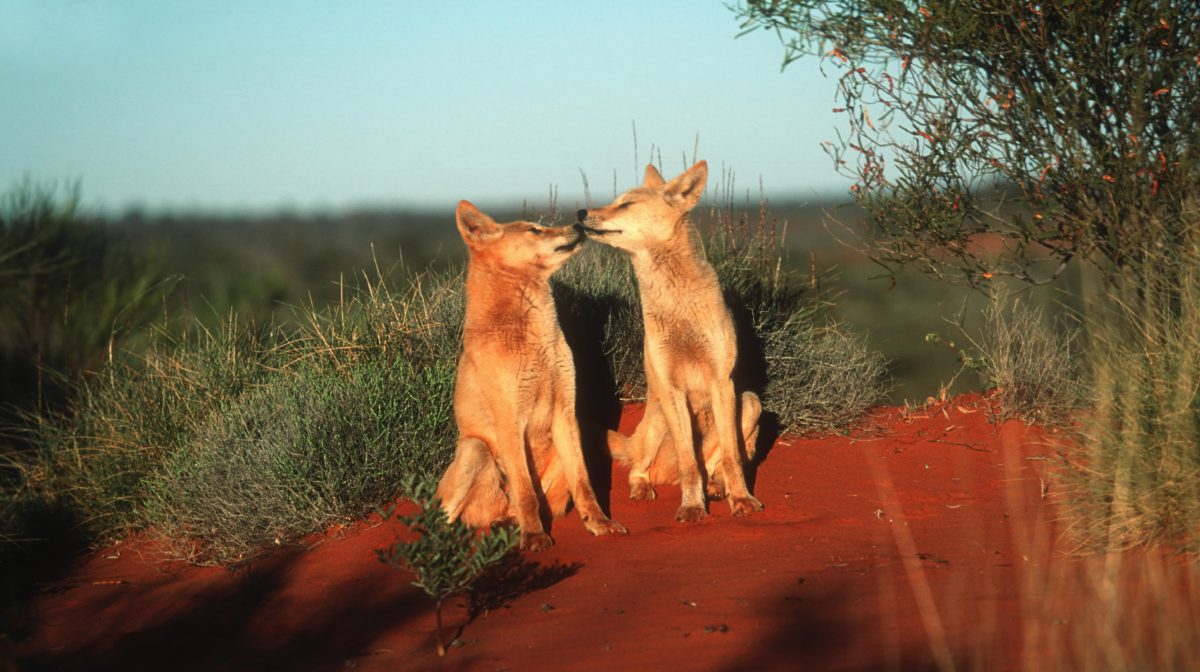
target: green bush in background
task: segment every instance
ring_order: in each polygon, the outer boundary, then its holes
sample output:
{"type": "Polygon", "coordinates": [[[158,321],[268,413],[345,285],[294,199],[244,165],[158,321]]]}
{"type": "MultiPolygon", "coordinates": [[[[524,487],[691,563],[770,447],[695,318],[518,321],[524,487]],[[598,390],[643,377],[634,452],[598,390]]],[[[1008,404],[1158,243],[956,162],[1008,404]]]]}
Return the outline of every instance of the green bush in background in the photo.
{"type": "Polygon", "coordinates": [[[184,540],[181,549],[204,561],[235,562],[275,543],[290,541],[336,522],[357,519],[396,494],[400,475],[437,476],[446,465],[447,450],[455,441],[450,413],[454,370],[445,364],[424,368],[405,361],[370,358],[343,372],[329,369],[307,368],[274,376],[198,426],[186,444],[170,454],[150,474],[147,485],[145,521],[169,539],[184,540]]]}

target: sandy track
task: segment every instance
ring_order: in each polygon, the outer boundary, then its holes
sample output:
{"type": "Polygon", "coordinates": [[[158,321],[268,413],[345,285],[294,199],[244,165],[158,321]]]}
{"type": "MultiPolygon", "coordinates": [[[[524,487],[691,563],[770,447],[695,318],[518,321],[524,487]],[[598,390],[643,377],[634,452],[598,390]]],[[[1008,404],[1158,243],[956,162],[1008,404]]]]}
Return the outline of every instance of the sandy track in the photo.
{"type": "MultiPolygon", "coordinates": [[[[709,519],[693,525],[673,522],[679,488],[661,487],[656,502],[629,502],[623,470],[613,471],[611,514],[630,529],[629,537],[592,538],[573,513],[553,524],[554,548],[512,563],[475,598],[451,601],[445,621],[459,632],[459,643],[441,660],[434,653],[432,604],[401,573],[378,562],[372,552],[394,540],[397,529],[374,520],[323,536],[309,550],[283,550],[236,571],[164,563],[151,543],[134,540],[91,554],[69,577],[39,597],[35,636],[16,650],[23,666],[32,669],[210,670],[639,669],[751,670],[756,669],[922,669],[934,667],[937,655],[994,669],[1017,668],[1021,656],[1023,599],[1022,577],[1049,552],[1048,500],[1042,497],[1050,451],[1039,432],[1014,423],[989,425],[985,401],[968,396],[913,416],[888,408],[873,416],[878,428],[864,435],[805,439],[786,437],[776,442],[756,471],[753,490],[768,508],[751,518],[731,518],[724,502],[711,504],[709,519]]],[[[628,409],[621,426],[631,430],[639,410],[628,409]]]]}

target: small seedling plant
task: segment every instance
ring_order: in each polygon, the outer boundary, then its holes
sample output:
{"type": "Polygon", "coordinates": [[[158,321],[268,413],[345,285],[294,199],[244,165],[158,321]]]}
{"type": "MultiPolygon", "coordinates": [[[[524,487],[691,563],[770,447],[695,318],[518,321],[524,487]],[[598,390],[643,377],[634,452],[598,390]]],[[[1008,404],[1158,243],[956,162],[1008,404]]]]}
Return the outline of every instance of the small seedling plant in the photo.
{"type": "MultiPolygon", "coordinates": [[[[485,533],[475,531],[460,521],[449,521],[436,495],[436,484],[428,478],[410,476],[403,481],[403,491],[418,507],[418,512],[410,516],[397,516],[396,520],[416,534],[418,538],[409,542],[398,540],[393,546],[375,551],[381,561],[396,567],[411,570],[416,576],[415,584],[435,601],[437,653],[444,657],[446,649],[442,633],[442,604],[447,597],[466,592],[486,569],[502,560],[513,548],[518,536],[511,527],[496,527],[485,533]]],[[[394,506],[380,512],[386,520],[395,514],[394,506]]]]}

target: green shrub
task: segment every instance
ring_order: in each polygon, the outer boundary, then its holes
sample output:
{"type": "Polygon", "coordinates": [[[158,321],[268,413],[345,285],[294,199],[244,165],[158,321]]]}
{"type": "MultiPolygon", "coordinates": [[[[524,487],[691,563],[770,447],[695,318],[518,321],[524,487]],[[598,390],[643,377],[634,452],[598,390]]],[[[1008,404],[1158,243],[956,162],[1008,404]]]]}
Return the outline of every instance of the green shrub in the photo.
{"type": "Polygon", "coordinates": [[[454,364],[461,339],[461,274],[415,277],[405,291],[390,290],[382,277],[365,281],[338,305],[305,311],[297,332],[241,327],[233,317],[220,330],[209,331],[196,320],[182,337],[160,333],[142,353],[124,353],[81,387],[72,407],[65,413],[47,413],[33,419],[30,432],[39,458],[27,468],[23,483],[31,492],[56,493],[80,512],[89,534],[102,538],[151,525],[180,538],[180,550],[195,560],[224,562],[253,555],[267,542],[285,542],[370,510],[392,494],[404,474],[429,474],[444,467],[453,452],[454,430],[451,415],[454,364]]]}
{"type": "Polygon", "coordinates": [[[337,521],[349,522],[395,494],[401,474],[428,476],[438,473],[448,464],[448,447],[455,445],[450,414],[454,369],[443,364],[420,368],[404,361],[375,358],[360,361],[346,371],[309,369],[278,374],[246,393],[198,428],[186,445],[168,455],[149,480],[146,519],[169,538],[188,540],[187,548],[200,560],[224,563],[240,560],[261,548],[291,540],[337,521]]]}
{"type": "Polygon", "coordinates": [[[186,446],[200,425],[209,417],[222,414],[242,392],[268,375],[272,353],[269,333],[246,329],[231,322],[218,332],[194,331],[176,339],[161,336],[141,354],[125,353],[77,388],[73,406],[63,413],[48,413],[31,421],[31,441],[37,448],[37,460],[26,468],[26,486],[70,501],[80,513],[81,520],[95,536],[105,537],[143,526],[147,476],[153,473],[167,456],[186,446]]]}
{"type": "MultiPolygon", "coordinates": [[[[435,601],[437,651],[439,656],[445,656],[446,648],[442,635],[442,603],[447,597],[464,592],[491,566],[500,562],[515,546],[518,536],[511,527],[496,527],[482,535],[459,520],[450,523],[436,496],[436,480],[410,476],[405,479],[403,488],[406,496],[413,500],[419,509],[415,515],[396,518],[418,537],[410,542],[399,541],[387,548],[377,551],[377,556],[381,561],[396,567],[412,571],[417,577],[413,583],[435,601]]],[[[384,511],[384,518],[390,518],[395,510],[384,511]]]]}

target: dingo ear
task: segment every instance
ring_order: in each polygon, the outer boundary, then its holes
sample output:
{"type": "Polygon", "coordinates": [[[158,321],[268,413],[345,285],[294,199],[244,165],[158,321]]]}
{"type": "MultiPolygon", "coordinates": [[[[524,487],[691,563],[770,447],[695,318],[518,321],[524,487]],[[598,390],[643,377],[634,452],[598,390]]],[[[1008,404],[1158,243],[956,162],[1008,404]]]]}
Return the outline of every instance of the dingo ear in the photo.
{"type": "Polygon", "coordinates": [[[491,240],[501,235],[501,231],[495,221],[468,201],[463,200],[458,203],[456,211],[456,219],[458,228],[463,239],[471,248],[491,240]]]}
{"type": "Polygon", "coordinates": [[[695,207],[706,185],[707,175],[707,162],[702,160],[666,185],[666,197],[671,198],[679,198],[689,210],[695,207]]]}
{"type": "Polygon", "coordinates": [[[658,187],[664,185],[665,181],[653,164],[648,164],[645,171],[643,187],[658,187]]]}

